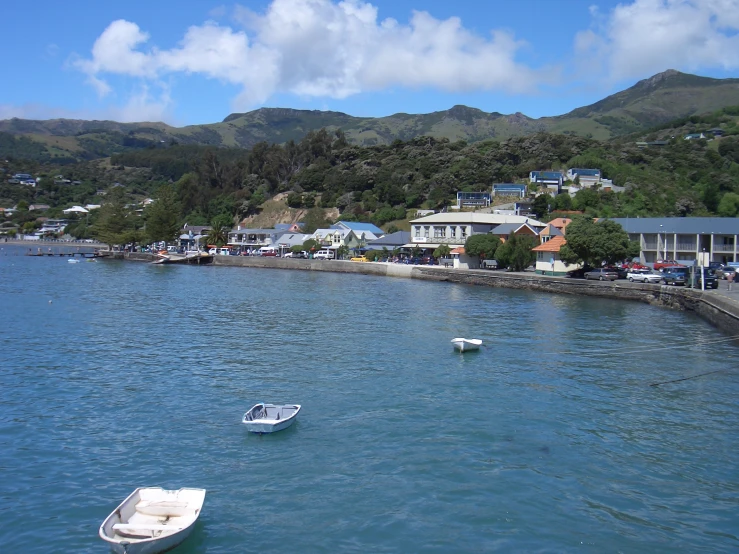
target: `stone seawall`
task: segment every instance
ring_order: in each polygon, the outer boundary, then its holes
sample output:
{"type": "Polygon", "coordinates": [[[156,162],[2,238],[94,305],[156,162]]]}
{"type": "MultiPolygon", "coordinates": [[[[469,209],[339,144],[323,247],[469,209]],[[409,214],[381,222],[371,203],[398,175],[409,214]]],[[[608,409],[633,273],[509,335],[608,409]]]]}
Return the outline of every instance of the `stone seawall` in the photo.
{"type": "MultiPolygon", "coordinates": [[[[703,292],[699,290],[650,284],[639,284],[622,281],[605,282],[578,280],[525,273],[515,273],[480,270],[463,270],[430,266],[416,266],[397,264],[352,262],[344,261],[291,259],[262,257],[214,256],[213,266],[243,267],[351,273],[390,277],[398,277],[450,282],[460,284],[538,291],[549,293],[599,297],[642,302],[657,306],[691,311],[727,333],[736,335],[739,328],[739,303],[711,291],[703,292]]],[[[156,257],[143,253],[114,254],[114,258],[150,262],[156,257]]]]}

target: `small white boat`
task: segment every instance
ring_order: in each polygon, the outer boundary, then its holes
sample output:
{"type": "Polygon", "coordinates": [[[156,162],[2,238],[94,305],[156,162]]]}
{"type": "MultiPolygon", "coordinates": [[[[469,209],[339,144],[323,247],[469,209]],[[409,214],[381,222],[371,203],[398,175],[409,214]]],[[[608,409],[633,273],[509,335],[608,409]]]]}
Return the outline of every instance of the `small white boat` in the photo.
{"type": "Polygon", "coordinates": [[[478,350],[482,344],[482,340],[478,339],[455,338],[451,340],[451,342],[455,349],[461,352],[476,350],[478,350]]]}
{"type": "Polygon", "coordinates": [[[66,261],[69,263],[79,263],[79,260],[75,258],[70,258],[66,261]]]}
{"type": "Polygon", "coordinates": [[[257,404],[244,414],[242,421],[247,427],[247,430],[254,433],[271,433],[283,430],[289,427],[294,423],[301,408],[301,405],[279,405],[259,403],[257,404]]]}
{"type": "Polygon", "coordinates": [[[99,536],[109,544],[114,552],[121,554],[157,554],[174,548],[187,538],[199,516],[204,502],[206,489],[182,488],[178,490],[166,490],[159,487],[145,487],[134,490],[105,520],[99,530],[99,536]]]}

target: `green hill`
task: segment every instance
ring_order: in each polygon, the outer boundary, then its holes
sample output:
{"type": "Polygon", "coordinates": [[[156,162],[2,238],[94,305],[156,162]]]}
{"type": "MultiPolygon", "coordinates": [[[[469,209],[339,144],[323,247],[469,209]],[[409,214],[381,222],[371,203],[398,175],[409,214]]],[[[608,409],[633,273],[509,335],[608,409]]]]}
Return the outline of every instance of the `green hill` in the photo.
{"type": "Polygon", "coordinates": [[[470,143],[490,139],[499,140],[545,132],[591,137],[602,140],[642,131],[678,118],[710,112],[739,103],[739,79],[714,79],[668,70],[591,105],[578,108],[564,115],[534,119],[520,113],[505,115],[497,112],[489,113],[466,106],[455,106],[448,110],[417,115],[401,113],[379,118],[355,117],[339,112],[277,108],[264,108],[249,112],[231,114],[220,123],[174,127],[161,123],[127,123],[57,119],[44,121],[13,119],[0,121],[0,155],[56,162],[101,158],[118,153],[176,143],[249,148],[260,142],[281,144],[302,139],[307,133],[324,128],[331,131],[341,128],[350,143],[366,146],[389,144],[396,140],[410,140],[421,135],[453,141],[463,140],[470,143]],[[66,140],[50,139],[44,137],[66,137],[66,140]]]}

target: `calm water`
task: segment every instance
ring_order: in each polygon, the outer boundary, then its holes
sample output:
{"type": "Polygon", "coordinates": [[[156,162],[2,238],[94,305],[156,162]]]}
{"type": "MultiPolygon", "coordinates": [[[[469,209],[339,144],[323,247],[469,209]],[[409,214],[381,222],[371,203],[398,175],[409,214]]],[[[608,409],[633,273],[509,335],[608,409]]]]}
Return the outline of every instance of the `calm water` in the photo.
{"type": "Polygon", "coordinates": [[[176,553],[303,552],[736,552],[739,547],[739,374],[736,368],[737,344],[692,315],[637,304],[354,275],[212,267],[166,267],[120,262],[67,264],[66,259],[13,256],[9,247],[0,251],[0,307],[4,315],[0,336],[0,543],[2,552],[107,552],[96,531],[104,518],[135,486],[207,487],[205,510],[194,533],[176,553]],[[273,436],[248,436],[240,423],[241,414],[258,401],[303,403],[300,419],[291,429],[273,436]],[[454,354],[448,341],[455,336],[480,337],[487,346],[477,353],[454,354]],[[648,385],[719,368],[727,371],[657,387],[648,385]]]}

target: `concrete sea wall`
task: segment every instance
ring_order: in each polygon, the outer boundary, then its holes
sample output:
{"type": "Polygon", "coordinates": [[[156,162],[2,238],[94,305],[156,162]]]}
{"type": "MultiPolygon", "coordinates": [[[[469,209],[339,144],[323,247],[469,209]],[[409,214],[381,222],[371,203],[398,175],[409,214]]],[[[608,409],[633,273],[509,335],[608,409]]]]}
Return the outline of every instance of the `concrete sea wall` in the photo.
{"type": "MultiPolygon", "coordinates": [[[[449,282],[461,284],[536,291],[549,293],[599,297],[642,302],[657,306],[691,311],[727,333],[736,335],[739,328],[739,302],[721,296],[714,291],[703,292],[699,290],[650,284],[639,284],[622,281],[600,282],[539,275],[530,273],[515,273],[481,270],[463,270],[430,266],[417,266],[397,264],[349,262],[345,261],[291,259],[262,257],[214,256],[213,266],[262,268],[363,274],[387,277],[398,277],[449,282]]],[[[156,258],[152,254],[137,253],[117,254],[113,257],[137,261],[152,261],[156,258]]]]}

